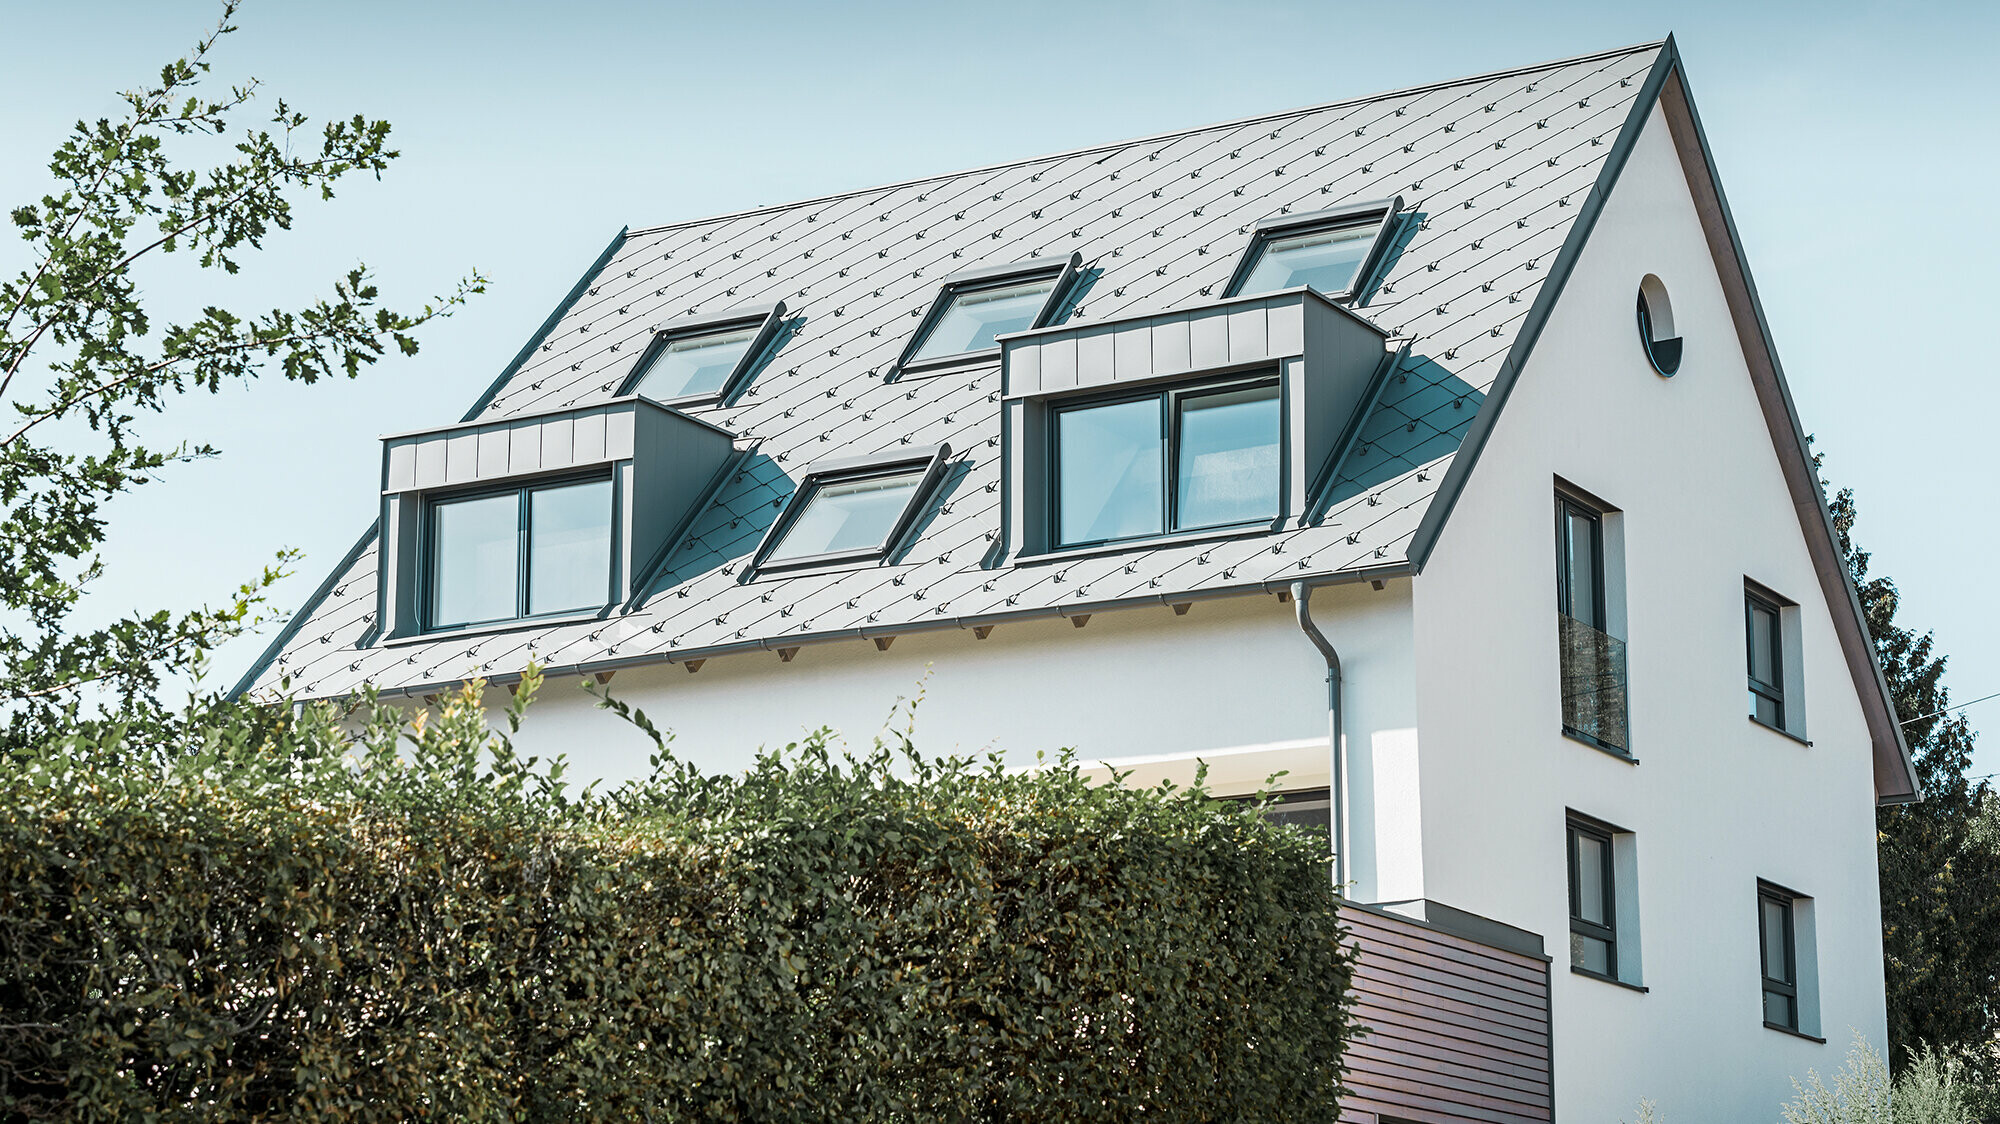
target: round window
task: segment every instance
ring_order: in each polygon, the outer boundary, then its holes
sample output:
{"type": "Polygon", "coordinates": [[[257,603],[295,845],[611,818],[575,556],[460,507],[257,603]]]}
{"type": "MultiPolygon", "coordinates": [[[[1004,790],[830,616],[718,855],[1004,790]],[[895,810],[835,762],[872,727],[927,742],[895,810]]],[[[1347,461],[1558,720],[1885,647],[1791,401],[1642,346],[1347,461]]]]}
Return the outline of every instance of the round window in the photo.
{"type": "Polygon", "coordinates": [[[1653,368],[1663,377],[1671,377],[1678,371],[1682,356],[1682,339],[1675,334],[1672,307],[1666,289],[1657,276],[1649,274],[1641,280],[1637,300],[1637,325],[1642,344],[1653,368]]]}

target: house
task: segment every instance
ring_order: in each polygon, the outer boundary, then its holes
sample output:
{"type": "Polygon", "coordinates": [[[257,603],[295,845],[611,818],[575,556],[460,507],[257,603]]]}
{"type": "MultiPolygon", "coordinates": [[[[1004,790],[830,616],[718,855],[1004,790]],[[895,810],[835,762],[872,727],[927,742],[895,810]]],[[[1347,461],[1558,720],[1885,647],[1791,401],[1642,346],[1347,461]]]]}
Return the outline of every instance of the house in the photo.
{"type": "MultiPolygon", "coordinates": [[[[380,516],[239,686],[338,697],[369,683],[414,701],[474,675],[504,683],[532,659],[559,680],[609,676],[705,766],[726,770],[823,724],[865,743],[900,697],[922,692],[918,741],[931,752],[994,749],[1019,762],[1063,745],[1142,780],[1191,778],[1200,758],[1220,793],[1246,793],[1283,771],[1284,816],[1331,824],[1369,978],[1349,1120],[1615,1120],[1650,1096],[1675,1120],[1765,1119],[1807,1067],[1835,1067],[1854,1031],[1882,1047],[1885,1027],[1874,808],[1920,796],[1672,40],[1575,59],[617,236],[462,420],[384,438],[380,516]]],[[[530,746],[612,779],[644,770],[646,741],[559,681],[523,733],[530,746]]]]}

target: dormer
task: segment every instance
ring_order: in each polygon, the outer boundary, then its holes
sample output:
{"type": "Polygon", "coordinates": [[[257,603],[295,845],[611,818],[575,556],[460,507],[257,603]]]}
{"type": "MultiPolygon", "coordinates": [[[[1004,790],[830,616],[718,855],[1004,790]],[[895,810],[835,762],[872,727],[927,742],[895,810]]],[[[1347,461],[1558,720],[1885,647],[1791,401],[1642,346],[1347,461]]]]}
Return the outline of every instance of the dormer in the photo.
{"type": "Polygon", "coordinates": [[[733,456],[732,434],[644,397],[629,395],[587,407],[383,437],[379,616],[386,641],[592,619],[627,600],[686,526],[733,456]]]}
{"type": "Polygon", "coordinates": [[[1012,558],[1134,549],[1150,545],[1263,533],[1308,521],[1314,500],[1330,481],[1393,360],[1384,330],[1311,288],[1299,287],[1174,311],[1002,336],[1007,549],[1012,558]]]}

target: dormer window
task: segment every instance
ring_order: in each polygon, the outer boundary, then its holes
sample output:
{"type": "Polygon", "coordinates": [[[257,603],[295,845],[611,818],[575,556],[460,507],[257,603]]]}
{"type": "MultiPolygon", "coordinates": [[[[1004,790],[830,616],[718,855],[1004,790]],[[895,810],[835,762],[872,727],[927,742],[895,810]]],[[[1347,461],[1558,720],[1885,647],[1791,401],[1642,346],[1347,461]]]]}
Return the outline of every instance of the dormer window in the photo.
{"type": "Polygon", "coordinates": [[[928,314],[924,317],[898,365],[904,371],[944,365],[998,352],[997,336],[1044,326],[1052,320],[1081,259],[1074,254],[1067,257],[1038,259],[1026,262],[968,270],[946,278],[928,314]]]}
{"type": "Polygon", "coordinates": [[[1137,398],[1062,407],[1055,415],[1055,510],[1058,547],[1071,547],[1172,532],[1269,523],[1280,514],[1282,475],[1279,383],[1276,376],[1222,385],[1170,389],[1137,398]]]}
{"type": "Polygon", "coordinates": [[[437,497],[429,503],[427,530],[430,563],[426,574],[428,627],[436,629],[595,610],[610,599],[613,503],[609,474],[597,478],[437,497]]]}
{"type": "Polygon", "coordinates": [[[637,393],[658,402],[681,406],[704,404],[727,400],[749,374],[775,334],[785,308],[780,304],[738,308],[717,315],[691,318],[670,324],[658,332],[627,378],[619,393],[637,393]]]}
{"type": "Polygon", "coordinates": [[[1343,300],[1359,296],[1379,261],[1384,238],[1400,207],[1400,198],[1308,214],[1279,216],[1259,223],[1226,293],[1230,296],[1255,295],[1306,285],[1332,299],[1343,300]]]}
{"type": "Polygon", "coordinates": [[[731,433],[645,397],[628,395],[593,405],[384,437],[377,606],[383,644],[400,644],[449,631],[486,631],[600,616],[638,594],[687,521],[736,459],[731,433]]]}
{"type": "Polygon", "coordinates": [[[755,570],[762,571],[877,561],[887,556],[904,538],[939,475],[950,448],[940,445],[888,455],[829,462],[810,467],[801,485],[755,555],[755,570]]]}

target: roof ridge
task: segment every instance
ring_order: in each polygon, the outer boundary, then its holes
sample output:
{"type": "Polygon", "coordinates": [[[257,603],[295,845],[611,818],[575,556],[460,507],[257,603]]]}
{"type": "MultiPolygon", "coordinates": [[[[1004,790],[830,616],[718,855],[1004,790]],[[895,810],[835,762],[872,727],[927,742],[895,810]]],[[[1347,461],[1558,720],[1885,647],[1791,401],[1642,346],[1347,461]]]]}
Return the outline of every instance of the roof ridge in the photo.
{"type": "Polygon", "coordinates": [[[1137,137],[1052,153],[998,162],[806,198],[629,230],[630,238],[729,220],[780,212],[807,205],[828,203],[880,192],[989,172],[1116,150],[1144,143],[1173,140],[1198,134],[1399,97],[1408,97],[1437,90],[1664,48],[1672,36],[1663,39],[1407,87],[1137,137]]]}

